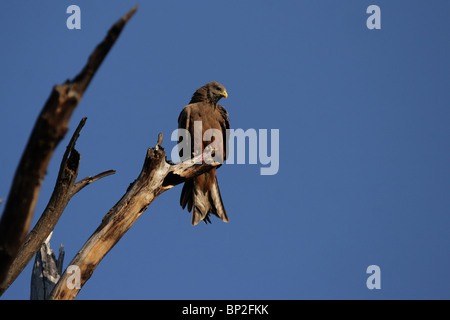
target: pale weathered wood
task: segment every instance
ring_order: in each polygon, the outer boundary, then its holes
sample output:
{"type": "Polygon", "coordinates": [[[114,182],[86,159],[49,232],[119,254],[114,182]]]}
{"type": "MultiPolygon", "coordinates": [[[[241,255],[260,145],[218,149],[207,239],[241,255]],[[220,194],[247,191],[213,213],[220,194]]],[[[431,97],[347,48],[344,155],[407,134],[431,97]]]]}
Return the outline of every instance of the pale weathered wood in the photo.
{"type": "Polygon", "coordinates": [[[43,179],[46,173],[47,167],[56,147],[68,130],[69,121],[73,112],[79,103],[89,84],[106,56],[114,44],[128,20],[133,16],[138,8],[134,7],[111,27],[105,38],[96,48],[90,56],[87,63],[80,73],[72,80],[68,80],[63,84],[54,86],[52,91],[36,122],[16,171],[0,222],[0,283],[3,287],[9,270],[28,232],[43,179]]]}
{"type": "Polygon", "coordinates": [[[71,139],[67,147],[61,163],[59,172],[52,195],[45,209],[40,218],[34,227],[27,235],[8,272],[6,279],[0,286],[0,294],[1,296],[20,274],[36,253],[54,228],[70,200],[76,193],[89,184],[93,183],[101,178],[115,173],[114,170],[105,171],[93,177],[89,176],[75,183],[78,175],[80,160],[80,155],[75,148],[76,142],[85,123],[87,118],[83,118],[80,122],[71,139]]]}
{"type": "Polygon", "coordinates": [[[30,296],[30,300],[47,300],[54,287],[59,280],[62,272],[62,267],[64,256],[64,248],[61,244],[59,251],[58,259],[50,248],[50,241],[52,234],[51,232],[50,234],[37,252],[32,272],[30,296]]]}
{"type": "Polygon", "coordinates": [[[65,299],[74,299],[83,285],[90,277],[103,258],[130,228],[153,201],[157,196],[176,185],[216,167],[221,165],[213,161],[210,153],[202,156],[206,159],[203,163],[201,154],[191,160],[176,164],[168,163],[164,150],[161,146],[162,140],[162,133],[158,138],[158,143],[155,148],[148,149],[142,169],[138,177],[129,187],[125,194],[105,216],[99,226],[79,251],[68,266],[76,266],[80,271],[80,288],[71,288],[67,286],[68,281],[73,275],[66,270],[63,274],[51,295],[50,299],[60,300],[65,299]]]}

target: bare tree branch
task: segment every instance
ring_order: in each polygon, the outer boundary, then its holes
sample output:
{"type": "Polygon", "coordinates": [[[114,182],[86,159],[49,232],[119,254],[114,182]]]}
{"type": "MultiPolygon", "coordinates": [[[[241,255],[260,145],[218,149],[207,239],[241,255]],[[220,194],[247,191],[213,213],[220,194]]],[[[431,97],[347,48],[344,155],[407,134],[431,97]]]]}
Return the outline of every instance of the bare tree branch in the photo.
{"type": "Polygon", "coordinates": [[[102,259],[124,235],[153,201],[160,194],[178,184],[220,165],[221,164],[212,161],[211,154],[199,155],[195,158],[178,164],[168,164],[164,150],[161,146],[162,140],[162,133],[158,138],[158,143],[155,148],[148,149],[142,170],[138,177],[130,186],[123,197],[116,204],[104,217],[101,223],[70,263],[69,266],[77,266],[80,271],[80,288],[70,288],[66,285],[72,274],[66,270],[61,277],[49,299],[61,300],[66,299],[74,299],[81,288],[90,277],[102,259]],[[206,159],[203,163],[202,156],[206,159]]]}
{"type": "Polygon", "coordinates": [[[48,165],[56,147],[68,130],[69,120],[74,110],[79,103],[89,84],[104,59],[117,39],[125,25],[137,10],[136,6],[111,27],[104,40],[98,45],[89,58],[87,63],[81,72],[71,81],[69,80],[62,84],[54,87],[36,122],[15,174],[13,181],[0,223],[0,284],[4,283],[9,269],[21,246],[28,232],[39,193],[48,165]]]}
{"type": "Polygon", "coordinates": [[[54,228],[70,200],[76,193],[89,184],[101,178],[116,173],[112,170],[101,173],[93,177],[87,177],[76,183],[75,182],[78,175],[80,159],[80,155],[74,147],[87,118],[83,118],[80,122],[71,139],[67,147],[60,165],[60,169],[52,195],[45,209],[40,218],[34,227],[26,237],[20,249],[9,270],[6,278],[4,282],[0,287],[0,294],[1,296],[15,280],[34,256],[54,228]]]}
{"type": "Polygon", "coordinates": [[[88,185],[104,177],[114,174],[117,171],[113,170],[110,170],[103,172],[96,175],[94,177],[90,176],[87,177],[81,180],[74,185],[71,191],[72,195],[72,196],[77,193],[82,189],[88,185]]]}

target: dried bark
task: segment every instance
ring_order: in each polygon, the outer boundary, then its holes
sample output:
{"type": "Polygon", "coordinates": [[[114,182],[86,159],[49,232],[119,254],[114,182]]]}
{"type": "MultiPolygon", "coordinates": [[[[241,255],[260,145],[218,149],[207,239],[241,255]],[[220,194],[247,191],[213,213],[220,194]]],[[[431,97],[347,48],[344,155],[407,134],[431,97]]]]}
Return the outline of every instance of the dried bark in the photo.
{"type": "Polygon", "coordinates": [[[142,169],[138,177],[129,187],[125,194],[110,211],[106,214],[101,223],[70,263],[68,267],[75,266],[80,269],[80,288],[74,288],[67,285],[72,275],[67,269],[61,277],[49,299],[62,300],[74,299],[83,285],[91,276],[95,269],[103,258],[130,228],[147,208],[160,194],[176,185],[216,167],[221,165],[213,161],[210,153],[203,155],[206,160],[202,163],[202,153],[191,160],[176,164],[166,162],[165,150],[161,147],[162,135],[160,133],[156,147],[148,149],[142,169]]]}
{"type": "Polygon", "coordinates": [[[0,282],[3,286],[14,258],[18,253],[28,232],[39,193],[40,193],[41,183],[44,178],[48,164],[57,146],[68,130],[68,126],[71,115],[81,99],[93,77],[120,34],[125,25],[138,8],[134,8],[113,25],[102,42],[96,48],[90,56],[87,63],[81,72],[72,80],[68,80],[63,84],[54,86],[52,91],[36,122],[15,174],[8,198],[6,202],[0,224],[0,282]]]}
{"type": "Polygon", "coordinates": [[[47,300],[54,287],[60,278],[62,271],[62,267],[65,251],[64,253],[64,248],[61,244],[59,251],[58,259],[50,248],[50,240],[52,233],[50,234],[37,252],[33,268],[31,280],[30,300],[47,300]]]}

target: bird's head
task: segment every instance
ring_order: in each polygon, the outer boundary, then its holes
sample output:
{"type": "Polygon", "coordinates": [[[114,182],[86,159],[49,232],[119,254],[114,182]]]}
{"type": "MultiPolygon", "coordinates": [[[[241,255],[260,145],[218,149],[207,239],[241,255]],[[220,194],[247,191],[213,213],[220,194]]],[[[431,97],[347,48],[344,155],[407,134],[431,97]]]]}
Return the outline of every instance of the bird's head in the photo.
{"type": "Polygon", "coordinates": [[[224,86],[217,82],[213,81],[205,85],[207,93],[208,100],[215,104],[223,97],[227,98],[228,96],[227,92],[224,86]]]}
{"type": "Polygon", "coordinates": [[[224,86],[217,82],[213,81],[213,82],[208,83],[197,90],[193,95],[189,103],[206,102],[216,105],[219,100],[223,97],[227,98],[228,95],[224,86]]]}

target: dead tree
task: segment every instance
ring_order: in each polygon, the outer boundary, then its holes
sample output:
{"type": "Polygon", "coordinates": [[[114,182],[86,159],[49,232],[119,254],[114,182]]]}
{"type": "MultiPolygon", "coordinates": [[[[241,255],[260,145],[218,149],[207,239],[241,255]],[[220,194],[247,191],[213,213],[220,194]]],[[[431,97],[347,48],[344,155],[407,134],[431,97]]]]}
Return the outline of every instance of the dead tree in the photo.
{"type": "Polygon", "coordinates": [[[0,222],[0,295],[7,287],[6,281],[13,262],[19,252],[30,227],[33,214],[43,180],[50,160],[57,146],[67,132],[69,121],[74,110],[79,103],[93,77],[117,39],[126,24],[136,11],[138,7],[134,7],[111,27],[105,38],[96,48],[90,56],[87,63],[79,74],[72,80],[68,80],[63,84],[54,86],[40,114],[37,119],[14,176],[13,181],[8,197],[5,202],[4,209],[0,222]]]}
{"type": "Polygon", "coordinates": [[[163,135],[159,134],[156,146],[147,150],[142,169],[138,177],[128,188],[125,194],[104,217],[101,223],[72,260],[62,275],[62,258],[56,260],[49,247],[48,238],[71,197],[88,184],[115,172],[110,170],[93,177],[88,177],[76,182],[80,157],[79,153],[73,148],[86,119],[84,118],[79,124],[65,152],[53,194],[45,211],[32,231],[28,233],[30,222],[43,177],[48,163],[58,142],[62,139],[67,131],[70,117],[95,73],[127,22],[136,11],[135,7],[111,27],[103,42],[99,44],[90,57],[86,66],[74,79],[54,88],[36,123],[16,173],[0,224],[0,296],[17,277],[36,252],[38,252],[33,273],[32,297],[39,299],[74,299],[100,262],[136,221],[139,217],[160,194],[176,185],[221,165],[213,160],[212,154],[214,150],[206,151],[192,159],[176,164],[167,161],[165,152],[162,146],[163,135]],[[69,285],[74,267],[79,271],[79,286],[69,285]]]}

